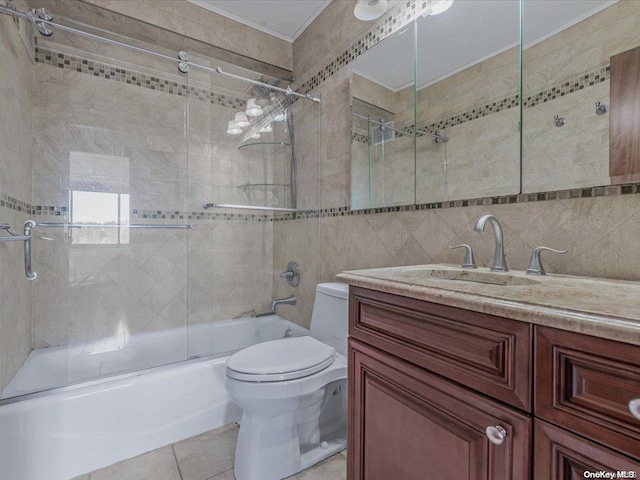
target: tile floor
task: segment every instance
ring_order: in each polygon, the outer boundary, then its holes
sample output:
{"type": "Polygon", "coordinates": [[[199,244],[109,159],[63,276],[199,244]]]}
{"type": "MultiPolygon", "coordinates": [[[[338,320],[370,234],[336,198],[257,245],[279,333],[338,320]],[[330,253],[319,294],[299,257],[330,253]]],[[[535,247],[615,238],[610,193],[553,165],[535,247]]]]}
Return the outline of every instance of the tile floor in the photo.
{"type": "MultiPolygon", "coordinates": [[[[233,467],[235,447],[239,428],[231,424],[121,462],[110,466],[75,478],[74,480],[234,480],[233,467]]],[[[288,478],[292,480],[346,480],[346,451],[343,451],[304,471],[288,478]]]]}

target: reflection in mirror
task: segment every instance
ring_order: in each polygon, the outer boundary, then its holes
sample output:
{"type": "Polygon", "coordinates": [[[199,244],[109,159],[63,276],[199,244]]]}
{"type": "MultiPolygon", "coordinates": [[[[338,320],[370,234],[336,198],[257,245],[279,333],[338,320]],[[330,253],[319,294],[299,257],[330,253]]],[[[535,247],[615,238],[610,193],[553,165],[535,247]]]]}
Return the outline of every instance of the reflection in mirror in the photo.
{"type": "Polygon", "coordinates": [[[413,204],[415,199],[415,141],[413,131],[415,123],[415,61],[415,25],[411,24],[383,41],[362,55],[352,63],[351,93],[352,99],[352,158],[351,181],[351,209],[359,209],[386,206],[413,204]]]}
{"type": "Polygon", "coordinates": [[[519,90],[520,82],[519,21],[519,0],[457,1],[443,13],[429,12],[417,20],[417,110],[416,169],[416,204],[512,194],[518,193],[520,186],[519,90]]]}
{"type": "Polygon", "coordinates": [[[523,179],[523,192],[537,192],[600,186],[639,180],[638,159],[631,159],[633,150],[638,151],[638,118],[640,110],[637,99],[640,86],[638,75],[640,55],[632,53],[640,44],[640,2],[633,0],[579,0],[552,2],[524,0],[523,7],[523,179]],[[613,74],[617,62],[622,68],[613,74]]]}

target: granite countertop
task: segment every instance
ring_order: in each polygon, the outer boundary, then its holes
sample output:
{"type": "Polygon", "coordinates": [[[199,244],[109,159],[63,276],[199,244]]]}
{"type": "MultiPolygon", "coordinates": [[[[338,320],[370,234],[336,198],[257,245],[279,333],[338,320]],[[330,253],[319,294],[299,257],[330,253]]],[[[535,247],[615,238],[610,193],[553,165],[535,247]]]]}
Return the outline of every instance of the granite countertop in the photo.
{"type": "Polygon", "coordinates": [[[459,275],[484,275],[490,269],[465,270],[458,266],[441,264],[437,265],[407,266],[349,271],[338,274],[337,280],[355,286],[480,312],[522,321],[634,344],[640,345],[640,282],[623,281],[560,275],[532,276],[520,271],[513,271],[506,273],[491,273],[494,279],[505,276],[507,285],[498,285],[432,277],[425,269],[442,270],[459,275]]]}

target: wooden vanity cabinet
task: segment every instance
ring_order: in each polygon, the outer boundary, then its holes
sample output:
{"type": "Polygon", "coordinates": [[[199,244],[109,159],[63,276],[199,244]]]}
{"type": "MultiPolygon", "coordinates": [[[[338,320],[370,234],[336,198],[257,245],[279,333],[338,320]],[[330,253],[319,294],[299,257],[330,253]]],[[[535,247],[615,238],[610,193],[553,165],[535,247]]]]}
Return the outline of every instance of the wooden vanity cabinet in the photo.
{"type": "Polygon", "coordinates": [[[350,410],[349,479],[386,480],[415,480],[436,479],[469,480],[529,479],[529,441],[531,430],[531,420],[527,415],[477,394],[402,360],[352,339],[349,348],[351,406],[350,410]],[[502,445],[495,445],[487,441],[486,426],[499,426],[507,433],[502,445]]]}
{"type": "Polygon", "coordinates": [[[350,290],[349,337],[349,397],[348,480],[578,480],[587,471],[631,471],[640,476],[640,422],[628,411],[628,401],[640,397],[640,347],[559,330],[352,286],[350,290]]]}

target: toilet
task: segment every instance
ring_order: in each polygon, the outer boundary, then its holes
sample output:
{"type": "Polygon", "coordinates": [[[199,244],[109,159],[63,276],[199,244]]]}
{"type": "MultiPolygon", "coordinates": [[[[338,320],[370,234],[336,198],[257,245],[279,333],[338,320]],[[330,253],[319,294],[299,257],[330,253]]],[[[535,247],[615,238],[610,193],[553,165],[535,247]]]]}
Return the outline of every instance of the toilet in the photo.
{"type": "Polygon", "coordinates": [[[243,411],[235,458],[234,471],[236,480],[279,480],[294,474],[346,448],[347,386],[348,284],[324,283],[317,285],[309,335],[282,339],[261,343],[237,352],[227,360],[225,386],[231,398],[243,411]]]}

